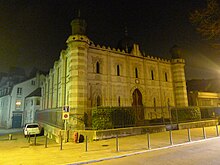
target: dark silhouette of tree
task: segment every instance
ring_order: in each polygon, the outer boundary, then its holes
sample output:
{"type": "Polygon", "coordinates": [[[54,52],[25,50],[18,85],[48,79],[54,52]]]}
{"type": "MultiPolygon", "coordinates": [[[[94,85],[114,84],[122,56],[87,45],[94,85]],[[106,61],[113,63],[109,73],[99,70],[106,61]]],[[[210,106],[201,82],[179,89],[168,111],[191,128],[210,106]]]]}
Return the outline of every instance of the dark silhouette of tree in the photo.
{"type": "Polygon", "coordinates": [[[204,38],[215,41],[220,39],[220,10],[219,3],[216,1],[218,0],[207,0],[207,4],[206,8],[196,10],[191,13],[189,18],[192,24],[195,25],[197,32],[199,32],[204,38]]]}

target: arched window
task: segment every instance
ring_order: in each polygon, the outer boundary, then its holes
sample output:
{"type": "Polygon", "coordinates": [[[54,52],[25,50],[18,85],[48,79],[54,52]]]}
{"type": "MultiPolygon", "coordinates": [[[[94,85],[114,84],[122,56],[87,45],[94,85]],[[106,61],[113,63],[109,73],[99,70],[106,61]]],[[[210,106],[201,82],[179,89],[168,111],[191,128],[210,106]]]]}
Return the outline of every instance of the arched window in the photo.
{"type": "Polygon", "coordinates": [[[121,66],[117,65],[117,76],[120,76],[120,67],[121,66]]]}
{"type": "Polygon", "coordinates": [[[165,71],[165,80],[167,83],[168,80],[167,73],[165,71]]]}
{"type": "Polygon", "coordinates": [[[135,68],[135,77],[138,78],[138,70],[139,69],[135,68]]]}
{"type": "Polygon", "coordinates": [[[96,73],[100,73],[100,63],[98,61],[96,64],[96,73]]]}
{"type": "Polygon", "coordinates": [[[120,95],[118,98],[118,106],[120,106],[120,95]]]}
{"type": "Polygon", "coordinates": [[[101,100],[100,96],[97,96],[97,106],[101,106],[101,100]]]}
{"type": "Polygon", "coordinates": [[[154,72],[155,71],[151,70],[151,79],[154,80],[154,72]]]}

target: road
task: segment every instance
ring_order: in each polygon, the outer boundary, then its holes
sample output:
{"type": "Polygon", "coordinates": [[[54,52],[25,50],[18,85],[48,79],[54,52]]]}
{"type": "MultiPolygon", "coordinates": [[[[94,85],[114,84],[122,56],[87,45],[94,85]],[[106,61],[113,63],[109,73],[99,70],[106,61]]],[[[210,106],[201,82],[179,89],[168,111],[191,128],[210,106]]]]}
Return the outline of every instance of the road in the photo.
{"type": "Polygon", "coordinates": [[[192,143],[189,144],[176,147],[154,151],[146,152],[142,154],[138,154],[136,155],[130,156],[98,162],[92,164],[101,165],[122,165],[126,164],[139,165],[162,165],[160,164],[167,165],[219,165],[220,163],[220,138],[217,138],[213,139],[200,142],[192,143]]]}

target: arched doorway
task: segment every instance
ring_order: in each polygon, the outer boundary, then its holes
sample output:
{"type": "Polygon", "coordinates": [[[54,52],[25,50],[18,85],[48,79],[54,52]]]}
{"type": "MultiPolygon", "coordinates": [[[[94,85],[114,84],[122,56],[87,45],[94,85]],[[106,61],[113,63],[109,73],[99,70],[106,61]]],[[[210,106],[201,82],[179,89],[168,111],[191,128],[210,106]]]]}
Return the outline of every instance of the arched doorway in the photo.
{"type": "Polygon", "coordinates": [[[135,89],[132,95],[133,99],[132,106],[135,112],[135,122],[136,126],[144,125],[144,109],[142,101],[142,95],[140,91],[138,90],[140,89],[135,89]]]}

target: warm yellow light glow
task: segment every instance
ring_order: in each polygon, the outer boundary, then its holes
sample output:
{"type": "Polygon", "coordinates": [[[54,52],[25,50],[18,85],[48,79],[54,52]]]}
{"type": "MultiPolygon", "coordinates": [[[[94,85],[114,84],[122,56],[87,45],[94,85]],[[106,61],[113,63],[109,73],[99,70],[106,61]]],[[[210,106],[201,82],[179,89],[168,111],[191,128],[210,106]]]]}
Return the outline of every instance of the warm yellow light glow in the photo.
{"type": "Polygon", "coordinates": [[[21,105],[21,101],[17,101],[16,104],[18,106],[20,106],[21,105]]]}

